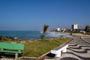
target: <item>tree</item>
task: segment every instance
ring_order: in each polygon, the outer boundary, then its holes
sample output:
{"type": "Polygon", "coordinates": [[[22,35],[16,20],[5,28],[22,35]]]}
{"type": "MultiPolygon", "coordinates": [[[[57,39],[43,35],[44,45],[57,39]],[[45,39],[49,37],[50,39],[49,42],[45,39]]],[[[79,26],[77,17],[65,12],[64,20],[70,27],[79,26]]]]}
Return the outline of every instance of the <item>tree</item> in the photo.
{"type": "Polygon", "coordinates": [[[88,25],[86,25],[85,30],[86,32],[90,32],[90,26],[88,25]]]}
{"type": "Polygon", "coordinates": [[[44,39],[45,38],[45,34],[48,29],[49,26],[45,24],[44,23],[43,29],[42,36],[41,34],[41,39],[44,39]]]}

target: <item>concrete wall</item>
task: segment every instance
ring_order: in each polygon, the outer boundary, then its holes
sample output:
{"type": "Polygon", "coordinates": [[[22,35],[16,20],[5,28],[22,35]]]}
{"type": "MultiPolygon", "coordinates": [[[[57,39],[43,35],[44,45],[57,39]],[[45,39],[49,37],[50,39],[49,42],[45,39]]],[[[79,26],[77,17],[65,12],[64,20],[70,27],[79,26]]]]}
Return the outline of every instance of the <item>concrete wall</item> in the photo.
{"type": "Polygon", "coordinates": [[[62,52],[67,52],[68,45],[67,45],[63,46],[63,47],[56,50],[51,50],[51,53],[57,55],[54,57],[60,57],[62,54],[62,52]]]}

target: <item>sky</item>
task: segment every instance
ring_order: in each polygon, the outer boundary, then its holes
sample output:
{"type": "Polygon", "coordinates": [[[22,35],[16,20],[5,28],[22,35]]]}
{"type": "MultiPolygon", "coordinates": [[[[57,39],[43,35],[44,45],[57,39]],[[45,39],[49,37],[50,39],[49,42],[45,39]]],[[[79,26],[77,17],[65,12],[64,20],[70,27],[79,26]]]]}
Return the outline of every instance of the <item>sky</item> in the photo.
{"type": "Polygon", "coordinates": [[[33,30],[37,31],[35,30],[39,31],[42,30],[43,24],[47,24],[49,25],[49,29],[53,29],[59,27],[65,27],[70,28],[72,24],[79,24],[80,27],[84,27],[86,25],[90,24],[90,0],[0,0],[0,30],[33,30]]]}

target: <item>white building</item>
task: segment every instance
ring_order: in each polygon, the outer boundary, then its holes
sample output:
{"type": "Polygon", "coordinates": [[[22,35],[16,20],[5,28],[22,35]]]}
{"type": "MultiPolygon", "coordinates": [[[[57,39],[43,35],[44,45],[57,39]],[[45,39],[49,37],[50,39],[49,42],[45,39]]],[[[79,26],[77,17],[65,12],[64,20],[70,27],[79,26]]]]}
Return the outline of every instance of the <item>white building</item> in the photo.
{"type": "Polygon", "coordinates": [[[78,29],[78,24],[73,24],[72,27],[72,29],[75,29],[73,30],[78,29]]]}
{"type": "Polygon", "coordinates": [[[62,28],[62,32],[65,32],[66,30],[66,28],[62,28]]]}
{"type": "Polygon", "coordinates": [[[57,31],[61,31],[61,29],[60,28],[56,28],[57,31]]]}

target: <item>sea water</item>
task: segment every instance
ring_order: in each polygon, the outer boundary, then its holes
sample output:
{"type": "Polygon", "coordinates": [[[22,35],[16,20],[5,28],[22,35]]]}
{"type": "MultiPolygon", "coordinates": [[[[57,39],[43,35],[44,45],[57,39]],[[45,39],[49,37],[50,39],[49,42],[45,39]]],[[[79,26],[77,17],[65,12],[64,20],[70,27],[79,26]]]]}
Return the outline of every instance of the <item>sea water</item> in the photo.
{"type": "MultiPolygon", "coordinates": [[[[0,31],[0,36],[7,36],[14,37],[20,39],[25,39],[23,40],[27,39],[25,40],[34,39],[40,39],[42,33],[39,31],[0,31]]],[[[50,33],[46,33],[46,37],[49,38],[62,37],[69,37],[71,36],[66,34],[62,34],[50,33]]]]}
{"type": "Polygon", "coordinates": [[[7,36],[14,37],[20,39],[39,39],[41,34],[40,31],[0,31],[0,36],[7,36]]]}

